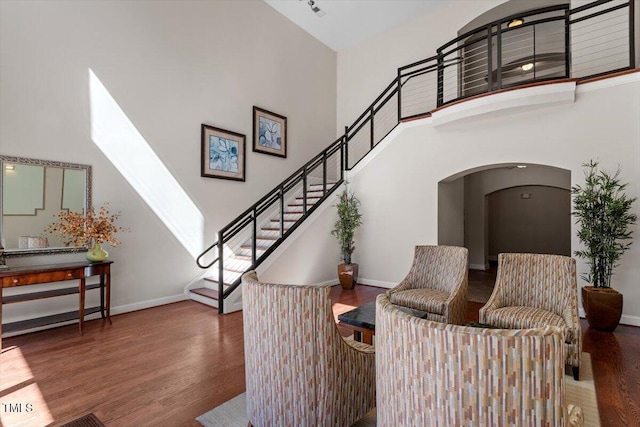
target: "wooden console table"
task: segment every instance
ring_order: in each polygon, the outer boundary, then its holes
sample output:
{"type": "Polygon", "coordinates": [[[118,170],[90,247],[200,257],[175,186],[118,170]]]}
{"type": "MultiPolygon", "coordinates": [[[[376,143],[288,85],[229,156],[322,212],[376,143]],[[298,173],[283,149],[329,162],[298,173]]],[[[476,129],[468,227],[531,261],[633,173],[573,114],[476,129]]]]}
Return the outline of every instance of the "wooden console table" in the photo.
{"type": "Polygon", "coordinates": [[[0,289],[0,348],[2,348],[2,331],[8,332],[33,328],[56,323],[79,319],[79,333],[83,334],[84,316],[90,314],[100,312],[103,319],[111,323],[110,314],[110,267],[113,261],[107,261],[92,263],[84,261],[80,262],[17,267],[0,270],[0,281],[3,288],[41,284],[72,280],[79,280],[78,286],[13,295],[3,296],[0,289]],[[10,323],[2,325],[2,305],[72,294],[79,294],[79,310],[54,315],[10,323]],[[100,306],[85,308],[85,292],[92,289],[100,289],[100,306]],[[99,283],[86,285],[86,278],[92,276],[99,276],[99,283]]]}

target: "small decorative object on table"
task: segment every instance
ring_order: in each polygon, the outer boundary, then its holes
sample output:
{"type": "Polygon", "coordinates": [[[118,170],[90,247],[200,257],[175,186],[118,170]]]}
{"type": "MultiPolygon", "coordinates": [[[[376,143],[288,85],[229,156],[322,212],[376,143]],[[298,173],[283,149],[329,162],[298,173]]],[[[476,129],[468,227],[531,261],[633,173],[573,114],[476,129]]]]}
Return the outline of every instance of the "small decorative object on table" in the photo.
{"type": "Polygon", "coordinates": [[[356,229],[362,224],[361,220],[362,216],[359,210],[360,201],[356,198],[354,194],[345,190],[340,196],[339,202],[337,206],[338,219],[334,225],[334,230],[330,233],[339,239],[343,263],[338,266],[338,274],[340,283],[343,289],[353,289],[357,283],[358,269],[358,264],[351,262],[351,256],[355,248],[354,234],[356,229]]]}
{"type": "Polygon", "coordinates": [[[86,258],[92,262],[104,261],[108,257],[108,253],[100,247],[105,241],[113,247],[119,246],[120,242],[113,234],[120,232],[129,231],[128,228],[114,225],[116,221],[120,216],[120,214],[110,214],[106,202],[97,212],[91,207],[86,214],[75,212],[67,212],[63,211],[57,214],[59,221],[51,224],[44,230],[48,233],[61,236],[66,246],[72,245],[78,248],[88,248],[86,258]]]}

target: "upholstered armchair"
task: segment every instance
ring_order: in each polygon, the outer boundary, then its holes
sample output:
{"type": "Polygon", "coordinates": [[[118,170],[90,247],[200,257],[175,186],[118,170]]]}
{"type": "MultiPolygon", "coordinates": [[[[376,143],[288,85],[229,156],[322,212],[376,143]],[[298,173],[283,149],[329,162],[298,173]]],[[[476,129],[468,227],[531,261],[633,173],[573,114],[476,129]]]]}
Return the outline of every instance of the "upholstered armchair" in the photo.
{"type": "Polygon", "coordinates": [[[572,366],[574,378],[578,381],[581,362],[582,347],[578,308],[576,272],[576,264],[574,258],[557,255],[515,253],[504,253],[499,255],[496,283],[490,299],[479,311],[479,322],[501,328],[531,328],[547,326],[555,326],[562,330],[565,338],[566,364],[572,366]]]}
{"type": "Polygon", "coordinates": [[[466,320],[467,310],[468,270],[467,264],[468,254],[467,248],[452,246],[416,246],[413,263],[407,276],[395,287],[387,292],[391,303],[427,312],[425,318],[443,323],[464,324],[466,320]]]}
{"type": "Polygon", "coordinates": [[[341,427],[350,426],[375,407],[375,356],[373,346],[344,339],[339,334],[332,312],[328,286],[303,286],[260,283],[255,272],[251,270],[242,276],[247,413],[251,424],[256,427],[271,426],[330,426],[341,427]]]}
{"type": "Polygon", "coordinates": [[[392,305],[386,295],[378,295],[376,313],[377,425],[385,427],[413,426],[582,426],[584,421],[581,408],[565,404],[565,388],[563,334],[557,327],[522,330],[487,329],[440,323],[414,317],[392,305]]]}

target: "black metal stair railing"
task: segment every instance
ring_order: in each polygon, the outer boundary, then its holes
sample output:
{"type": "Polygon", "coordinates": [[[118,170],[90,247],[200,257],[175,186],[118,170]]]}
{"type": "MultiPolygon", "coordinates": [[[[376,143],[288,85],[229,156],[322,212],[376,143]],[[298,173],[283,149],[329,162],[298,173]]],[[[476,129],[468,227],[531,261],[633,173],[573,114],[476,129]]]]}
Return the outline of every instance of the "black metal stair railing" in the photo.
{"type": "Polygon", "coordinates": [[[217,263],[218,311],[224,313],[224,300],[239,286],[242,273],[259,265],[324,201],[343,183],[345,171],[351,170],[401,122],[426,116],[439,107],[467,98],[503,89],[542,81],[566,78],[585,79],[635,68],[634,23],[634,0],[599,0],[571,10],[568,5],[550,6],[507,17],[461,35],[437,49],[436,55],[399,68],[396,76],[382,92],[350,126],[345,127],[344,134],[218,232],[217,242],[208,247],[196,260],[199,267],[207,269],[217,263]],[[218,251],[214,259],[204,264],[202,259],[214,249],[218,251]]]}

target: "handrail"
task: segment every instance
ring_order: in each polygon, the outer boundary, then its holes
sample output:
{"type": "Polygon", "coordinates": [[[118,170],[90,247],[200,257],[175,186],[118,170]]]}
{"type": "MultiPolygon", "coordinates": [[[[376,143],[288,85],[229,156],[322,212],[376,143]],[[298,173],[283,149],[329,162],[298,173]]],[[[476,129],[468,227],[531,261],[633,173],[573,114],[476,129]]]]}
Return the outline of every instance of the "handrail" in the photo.
{"type": "MultiPolygon", "coordinates": [[[[228,257],[224,254],[226,244],[233,245],[232,239],[240,236],[248,239],[242,248],[250,247],[251,268],[255,268],[267,257],[343,182],[345,172],[352,169],[383,139],[402,121],[426,115],[446,105],[470,97],[511,87],[552,79],[573,77],[579,80],[635,68],[634,25],[634,2],[630,0],[572,19],[575,15],[610,3],[615,0],[597,0],[591,3],[572,9],[566,4],[549,6],[511,15],[466,32],[436,49],[436,55],[397,68],[397,75],[351,125],[344,128],[344,133],[225,226],[219,231],[217,241],[196,258],[198,267],[209,268],[218,262],[219,312],[223,312],[224,301],[240,284],[240,277],[225,285],[223,265],[228,257]],[[605,70],[586,67],[579,71],[574,71],[575,62],[589,62],[592,57],[583,58],[570,55],[575,32],[570,31],[571,26],[625,8],[629,11],[627,30],[628,65],[624,66],[619,62],[605,62],[605,70]],[[503,52],[503,36],[530,27],[534,35],[538,25],[555,21],[564,21],[564,32],[558,30],[555,34],[563,34],[562,51],[536,50],[535,34],[527,54],[514,56],[503,52]],[[545,74],[544,69],[514,82],[511,67],[517,67],[520,61],[551,61],[550,53],[556,53],[551,74],[545,74]],[[280,226],[264,228],[272,233],[276,230],[277,237],[258,236],[258,221],[275,206],[279,206],[279,219],[266,218],[265,221],[276,221],[280,226]],[[437,83],[426,92],[427,99],[419,98],[425,94],[406,92],[413,87],[424,91],[425,85],[418,82],[417,86],[405,86],[411,79],[437,72],[437,83]],[[322,173],[322,195],[316,203],[308,201],[308,187],[311,177],[319,180],[320,168],[322,173]],[[301,197],[302,212],[297,209],[286,213],[300,215],[301,219],[285,220],[285,198],[301,197]],[[383,111],[382,121],[378,119],[378,114],[396,96],[396,118],[389,122],[389,111],[383,111]],[[209,264],[203,265],[202,258],[217,246],[218,256],[209,264]],[[330,169],[337,177],[334,182],[328,182],[329,160],[337,162],[330,169]],[[526,19],[520,26],[509,28],[506,24],[516,18],[526,19]],[[260,239],[274,240],[270,246],[258,246],[256,241],[260,239]],[[469,67],[469,61],[475,61],[478,54],[483,61],[480,66],[469,67]],[[371,131],[368,138],[356,138],[362,129],[371,131]],[[302,183],[302,195],[289,194],[302,183]],[[565,71],[556,71],[562,64],[565,71]],[[466,49],[477,51],[471,54],[466,49]],[[490,43],[495,38],[496,44],[490,43]]],[[[426,84],[434,84],[429,79],[426,84]]]]}

